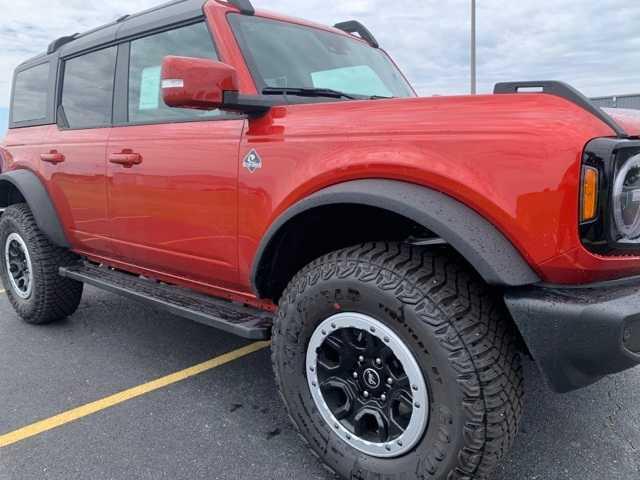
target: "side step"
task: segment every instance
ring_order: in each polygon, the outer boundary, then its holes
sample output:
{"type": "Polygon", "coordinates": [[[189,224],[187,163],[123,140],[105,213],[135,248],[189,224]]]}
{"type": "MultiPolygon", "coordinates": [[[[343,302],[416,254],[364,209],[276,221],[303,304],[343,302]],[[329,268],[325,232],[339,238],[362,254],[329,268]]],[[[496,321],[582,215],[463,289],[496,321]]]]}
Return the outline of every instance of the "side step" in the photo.
{"type": "Polygon", "coordinates": [[[81,282],[149,304],[154,307],[174,314],[248,339],[265,340],[270,338],[273,314],[198,293],[181,287],[173,286],[108,268],[86,263],[63,268],[59,270],[60,275],[81,282]]]}

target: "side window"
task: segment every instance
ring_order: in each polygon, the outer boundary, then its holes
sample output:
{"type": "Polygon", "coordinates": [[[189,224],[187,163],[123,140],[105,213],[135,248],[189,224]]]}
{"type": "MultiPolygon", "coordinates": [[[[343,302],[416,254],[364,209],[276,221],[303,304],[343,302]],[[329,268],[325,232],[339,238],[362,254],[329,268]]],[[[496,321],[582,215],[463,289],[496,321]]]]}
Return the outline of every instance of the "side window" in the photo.
{"type": "Polygon", "coordinates": [[[69,128],[93,128],[109,126],[111,124],[113,92],[117,51],[117,47],[111,47],[78,57],[70,59],[65,62],[62,95],[62,104],[69,128]]]}
{"type": "Polygon", "coordinates": [[[196,119],[219,114],[216,112],[200,112],[195,110],[170,108],[165,105],[161,97],[160,81],[161,77],[161,67],[164,57],[171,55],[210,59],[217,60],[218,58],[209,30],[203,22],[131,41],[129,76],[129,91],[128,110],[130,123],[147,123],[166,122],[196,119]]]}
{"type": "Polygon", "coordinates": [[[48,114],[48,98],[50,67],[50,62],[39,65],[17,73],[15,82],[11,116],[12,123],[46,121],[48,114]]]}

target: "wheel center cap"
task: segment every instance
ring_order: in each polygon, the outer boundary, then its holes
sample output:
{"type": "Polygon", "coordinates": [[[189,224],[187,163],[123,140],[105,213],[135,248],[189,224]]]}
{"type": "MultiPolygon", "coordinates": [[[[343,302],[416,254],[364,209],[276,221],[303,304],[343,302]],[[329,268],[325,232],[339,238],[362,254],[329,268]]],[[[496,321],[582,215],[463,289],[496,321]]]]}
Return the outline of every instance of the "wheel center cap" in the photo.
{"type": "Polygon", "coordinates": [[[363,378],[366,385],[372,389],[376,389],[380,386],[381,380],[379,375],[373,368],[369,368],[364,371],[363,378]]]}

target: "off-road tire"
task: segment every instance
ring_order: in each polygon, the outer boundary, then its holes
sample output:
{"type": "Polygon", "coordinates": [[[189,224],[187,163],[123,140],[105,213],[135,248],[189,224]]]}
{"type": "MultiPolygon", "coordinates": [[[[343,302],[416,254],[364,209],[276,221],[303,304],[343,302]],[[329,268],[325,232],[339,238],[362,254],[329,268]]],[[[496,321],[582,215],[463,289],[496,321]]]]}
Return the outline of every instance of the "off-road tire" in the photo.
{"type": "Polygon", "coordinates": [[[7,208],[0,218],[0,245],[1,249],[0,274],[4,288],[11,303],[20,318],[31,324],[46,324],[61,320],[73,314],[78,308],[83,293],[83,284],[78,282],[61,277],[58,273],[59,267],[69,265],[77,261],[77,257],[67,250],[54,245],[38,227],[32,213],[26,204],[16,204],[7,208]],[[6,243],[10,233],[16,233],[25,241],[32,263],[33,285],[31,295],[25,299],[16,294],[9,280],[4,253],[6,243]]]}
{"type": "Polygon", "coordinates": [[[296,275],[282,296],[273,332],[272,359],[279,389],[293,423],[314,454],[333,472],[349,480],[485,480],[511,446],[518,429],[523,403],[523,378],[515,331],[502,303],[475,273],[454,253],[447,250],[434,251],[398,243],[369,243],[329,254],[313,262],[296,275]],[[323,419],[315,405],[307,383],[305,361],[308,341],[319,323],[339,312],[359,312],[375,318],[391,328],[409,347],[423,372],[431,398],[429,423],[419,445],[403,456],[394,459],[376,458],[360,452],[343,441],[323,419]]]}

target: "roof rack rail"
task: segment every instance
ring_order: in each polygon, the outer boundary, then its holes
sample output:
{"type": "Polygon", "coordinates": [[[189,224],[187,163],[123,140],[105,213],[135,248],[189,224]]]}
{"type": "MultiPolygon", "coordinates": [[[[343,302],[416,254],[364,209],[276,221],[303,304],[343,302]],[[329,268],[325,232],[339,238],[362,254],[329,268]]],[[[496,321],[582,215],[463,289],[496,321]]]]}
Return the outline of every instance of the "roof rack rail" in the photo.
{"type": "Polygon", "coordinates": [[[64,36],[57,39],[50,43],[47,50],[47,54],[52,54],[64,45],[71,42],[80,36],[79,32],[69,36],[64,36]]]}
{"type": "Polygon", "coordinates": [[[371,46],[374,48],[379,48],[379,43],[373,35],[363,24],[355,20],[347,21],[335,24],[334,27],[343,31],[350,34],[357,34],[371,46]]]}
{"type": "Polygon", "coordinates": [[[239,9],[242,14],[249,15],[255,15],[255,10],[250,0],[228,0],[228,4],[229,3],[239,9]]]}
{"type": "Polygon", "coordinates": [[[558,96],[574,104],[587,111],[608,125],[616,134],[620,138],[628,138],[629,136],[621,126],[610,116],[579,91],[573,87],[563,82],[557,81],[522,81],[520,82],[505,82],[496,84],[494,90],[494,94],[516,94],[524,90],[522,93],[543,93],[558,96]]]}

